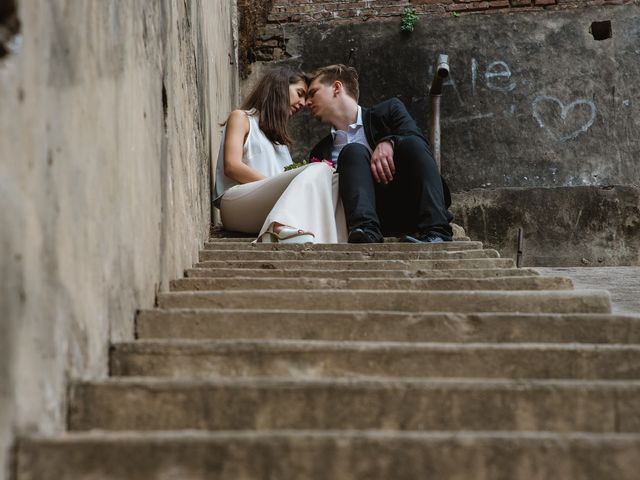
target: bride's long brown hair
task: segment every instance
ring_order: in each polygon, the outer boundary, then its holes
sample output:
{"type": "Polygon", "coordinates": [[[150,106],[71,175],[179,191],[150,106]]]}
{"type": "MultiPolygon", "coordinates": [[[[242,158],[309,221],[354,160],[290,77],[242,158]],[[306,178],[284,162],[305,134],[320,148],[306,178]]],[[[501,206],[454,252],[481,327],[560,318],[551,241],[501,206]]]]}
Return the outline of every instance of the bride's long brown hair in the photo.
{"type": "Polygon", "coordinates": [[[259,117],[259,126],[269,140],[274,143],[290,146],[292,142],[287,129],[287,123],[290,116],[290,104],[289,85],[303,81],[307,82],[307,78],[303,73],[287,67],[276,67],[266,72],[253,89],[242,105],[243,110],[257,109],[259,117]]]}

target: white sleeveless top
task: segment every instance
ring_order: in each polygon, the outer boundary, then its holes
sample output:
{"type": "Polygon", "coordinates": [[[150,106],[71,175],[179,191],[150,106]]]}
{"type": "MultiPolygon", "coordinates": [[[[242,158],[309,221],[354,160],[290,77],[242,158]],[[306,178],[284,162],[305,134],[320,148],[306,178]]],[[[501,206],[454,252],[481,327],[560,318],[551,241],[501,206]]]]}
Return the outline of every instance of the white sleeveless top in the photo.
{"type": "MultiPolygon", "coordinates": [[[[242,162],[258,171],[267,177],[273,176],[284,172],[284,167],[292,163],[291,155],[287,146],[274,144],[268,139],[259,127],[259,118],[255,110],[247,111],[249,122],[249,132],[243,146],[243,153],[242,162]]],[[[226,133],[226,124],[223,129],[216,169],[216,174],[214,200],[214,206],[219,207],[221,198],[225,191],[240,183],[224,175],[224,141],[226,133]]]]}

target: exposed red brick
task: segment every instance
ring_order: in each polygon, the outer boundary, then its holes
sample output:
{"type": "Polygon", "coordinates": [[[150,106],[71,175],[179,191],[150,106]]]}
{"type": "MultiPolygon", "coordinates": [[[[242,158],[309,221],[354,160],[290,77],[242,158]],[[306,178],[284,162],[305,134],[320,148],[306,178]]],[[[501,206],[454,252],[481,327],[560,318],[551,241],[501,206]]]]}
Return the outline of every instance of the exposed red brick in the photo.
{"type": "Polygon", "coordinates": [[[494,9],[501,8],[508,8],[510,5],[509,0],[490,0],[489,3],[490,8],[494,9]]]}
{"type": "MultiPolygon", "coordinates": [[[[319,22],[331,22],[344,23],[350,21],[358,22],[369,19],[382,19],[402,16],[406,7],[414,8],[419,15],[444,15],[452,13],[473,14],[499,11],[512,12],[525,12],[552,8],[560,10],[602,5],[617,5],[631,3],[635,0],[274,0],[273,8],[269,17],[269,23],[288,23],[300,22],[304,23],[319,22]]],[[[242,3],[250,0],[238,0],[242,3]]]]}

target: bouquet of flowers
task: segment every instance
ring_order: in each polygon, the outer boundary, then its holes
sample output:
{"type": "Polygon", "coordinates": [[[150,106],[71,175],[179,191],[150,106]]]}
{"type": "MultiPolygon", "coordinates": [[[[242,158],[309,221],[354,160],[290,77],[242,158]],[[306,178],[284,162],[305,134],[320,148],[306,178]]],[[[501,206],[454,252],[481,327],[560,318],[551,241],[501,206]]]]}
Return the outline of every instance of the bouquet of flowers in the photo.
{"type": "Polygon", "coordinates": [[[321,159],[316,157],[312,157],[309,161],[303,160],[300,162],[295,162],[289,165],[284,167],[284,171],[286,171],[301,167],[311,163],[315,163],[324,162],[331,166],[332,168],[336,168],[336,162],[330,159],[321,159]]]}

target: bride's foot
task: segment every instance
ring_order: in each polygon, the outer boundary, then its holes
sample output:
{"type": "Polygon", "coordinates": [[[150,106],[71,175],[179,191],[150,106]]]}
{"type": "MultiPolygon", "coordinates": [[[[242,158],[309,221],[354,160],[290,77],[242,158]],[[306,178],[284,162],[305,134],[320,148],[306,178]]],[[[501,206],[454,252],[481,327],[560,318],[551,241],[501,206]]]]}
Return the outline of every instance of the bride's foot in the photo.
{"type": "Polygon", "coordinates": [[[314,234],[310,232],[306,232],[303,230],[273,222],[267,230],[258,240],[259,242],[268,243],[314,243],[314,234]]]}
{"type": "Polygon", "coordinates": [[[294,227],[289,227],[285,225],[275,222],[274,222],[271,227],[271,230],[276,234],[280,234],[283,228],[290,228],[292,229],[294,227]]]}

